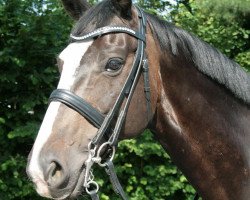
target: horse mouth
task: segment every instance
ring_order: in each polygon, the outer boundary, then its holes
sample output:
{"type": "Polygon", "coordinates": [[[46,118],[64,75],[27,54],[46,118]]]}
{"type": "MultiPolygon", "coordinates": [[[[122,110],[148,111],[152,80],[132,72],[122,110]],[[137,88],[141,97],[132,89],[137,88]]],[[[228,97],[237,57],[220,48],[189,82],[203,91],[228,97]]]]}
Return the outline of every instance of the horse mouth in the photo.
{"type": "Polygon", "coordinates": [[[84,165],[81,169],[80,173],[77,173],[74,178],[68,180],[72,183],[73,182],[75,183],[65,188],[61,189],[55,189],[49,188],[50,192],[50,196],[49,198],[57,200],[76,199],[85,191],[83,191],[84,187],[83,187],[85,175],[85,167],[84,165]]]}
{"type": "Polygon", "coordinates": [[[81,171],[79,175],[79,177],[72,192],[68,197],[68,199],[74,199],[76,198],[84,192],[83,189],[84,189],[83,184],[84,186],[85,173],[85,169],[81,169],[81,171]]]}

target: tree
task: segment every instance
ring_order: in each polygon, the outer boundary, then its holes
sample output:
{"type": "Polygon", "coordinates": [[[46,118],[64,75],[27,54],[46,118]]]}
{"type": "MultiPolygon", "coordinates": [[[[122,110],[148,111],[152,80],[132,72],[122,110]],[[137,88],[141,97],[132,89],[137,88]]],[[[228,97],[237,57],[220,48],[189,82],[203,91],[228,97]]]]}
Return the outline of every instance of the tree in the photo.
{"type": "Polygon", "coordinates": [[[213,0],[193,1],[193,0],[189,2],[192,9],[192,13],[184,6],[180,6],[178,10],[173,10],[172,15],[172,20],[178,25],[189,31],[194,33],[204,40],[217,48],[229,57],[237,62],[248,71],[250,70],[250,42],[249,38],[250,30],[250,2],[247,0],[227,0],[217,1],[213,0]]]}
{"type": "Polygon", "coordinates": [[[14,0],[0,0],[0,22],[1,26],[0,33],[0,61],[1,65],[0,70],[0,82],[1,86],[0,95],[0,162],[0,193],[1,199],[21,199],[35,193],[26,176],[25,169],[27,154],[30,150],[37,131],[42,120],[48,97],[52,89],[56,85],[58,74],[55,65],[55,56],[62,48],[66,44],[71,25],[69,18],[62,12],[62,9],[55,0],[46,1],[36,0],[28,0],[24,1],[14,0]]]}

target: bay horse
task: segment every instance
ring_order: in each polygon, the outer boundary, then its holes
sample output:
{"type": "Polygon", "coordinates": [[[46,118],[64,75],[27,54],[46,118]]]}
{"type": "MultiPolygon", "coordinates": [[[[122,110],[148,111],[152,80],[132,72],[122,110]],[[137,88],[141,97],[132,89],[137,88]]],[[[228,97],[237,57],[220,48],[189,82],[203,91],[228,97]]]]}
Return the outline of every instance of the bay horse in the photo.
{"type": "Polygon", "coordinates": [[[61,76],[57,89],[50,95],[50,103],[28,160],[27,173],[36,186],[37,192],[42,196],[55,199],[66,199],[75,198],[81,194],[84,189],[91,195],[92,199],[97,199],[98,184],[94,181],[92,173],[92,165],[97,163],[107,169],[113,181],[116,191],[125,199],[125,195],[114,172],[112,163],[118,139],[134,138],[147,128],[151,130],[156,138],[204,200],[248,200],[250,196],[250,76],[237,64],[229,59],[217,50],[191,34],[143,11],[132,4],[131,0],[106,0],[92,7],[85,0],[62,0],[63,5],[70,15],[77,21],[71,33],[69,45],[60,53],[57,60],[61,76]]]}

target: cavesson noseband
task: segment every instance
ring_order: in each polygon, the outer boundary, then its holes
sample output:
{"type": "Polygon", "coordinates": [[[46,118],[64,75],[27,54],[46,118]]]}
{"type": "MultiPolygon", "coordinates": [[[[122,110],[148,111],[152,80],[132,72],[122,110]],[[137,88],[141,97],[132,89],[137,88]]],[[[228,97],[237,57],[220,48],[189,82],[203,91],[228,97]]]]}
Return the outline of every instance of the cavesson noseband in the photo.
{"type": "Polygon", "coordinates": [[[138,44],[133,64],[124,85],[121,90],[119,95],[116,100],[113,106],[105,117],[102,113],[101,113],[90,104],[70,91],[63,89],[57,89],[53,91],[49,98],[50,102],[54,101],[58,101],[77,111],[80,114],[99,130],[88,146],[88,158],[85,162],[86,167],[85,172],[84,187],[93,200],[99,200],[98,192],[99,188],[98,184],[94,181],[94,177],[92,173],[92,165],[96,163],[105,168],[109,176],[114,189],[124,200],[128,199],[119,182],[114,170],[114,166],[112,162],[120,133],[126,117],[133,94],[141,73],[143,71],[144,79],[144,88],[147,105],[148,121],[150,121],[151,117],[150,90],[149,86],[148,63],[145,52],[146,40],[145,36],[146,30],[146,19],[141,9],[137,6],[139,22],[139,28],[137,32],[127,27],[117,26],[106,26],[98,29],[83,36],[69,36],[76,41],[82,41],[99,37],[105,34],[114,33],[125,33],[134,37],[138,40],[138,44]],[[108,158],[102,158],[102,150],[106,150],[110,150],[108,158]],[[111,122],[114,122],[115,115],[117,117],[114,127],[111,127],[111,122]],[[107,142],[101,143],[104,139],[104,135],[109,138],[107,142]],[[121,106],[124,101],[124,107],[121,106]],[[111,132],[111,134],[107,134],[111,132]]]}

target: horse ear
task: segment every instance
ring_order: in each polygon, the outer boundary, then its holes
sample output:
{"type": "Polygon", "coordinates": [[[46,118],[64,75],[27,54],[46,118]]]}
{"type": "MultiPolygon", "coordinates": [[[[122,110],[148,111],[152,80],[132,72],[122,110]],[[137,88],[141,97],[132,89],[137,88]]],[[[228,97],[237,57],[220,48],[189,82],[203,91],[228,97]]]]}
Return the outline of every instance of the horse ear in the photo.
{"type": "Polygon", "coordinates": [[[79,19],[83,14],[83,13],[91,7],[89,3],[85,0],[62,0],[63,5],[65,9],[73,19],[78,20],[79,20],[79,19]]]}
{"type": "Polygon", "coordinates": [[[126,19],[131,18],[131,14],[132,0],[111,0],[113,5],[119,13],[121,17],[126,18],[126,19]]]}

